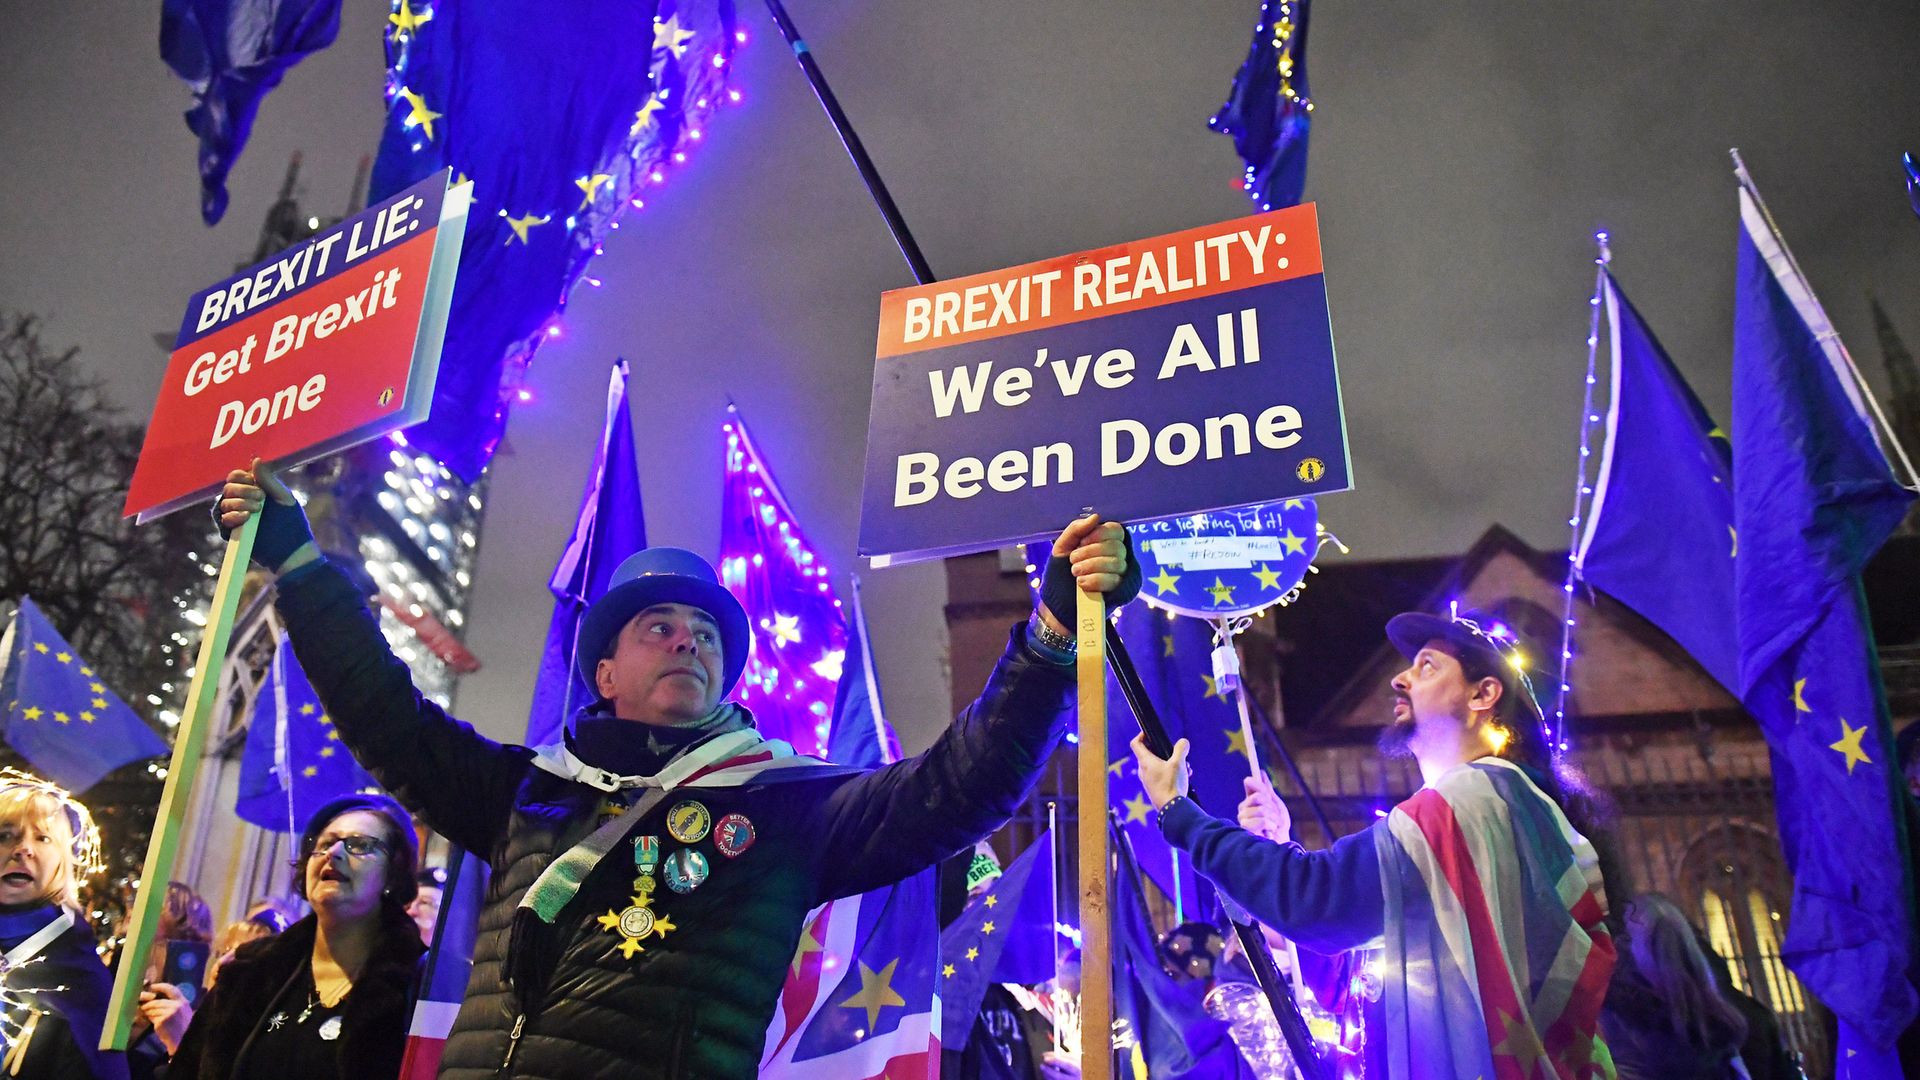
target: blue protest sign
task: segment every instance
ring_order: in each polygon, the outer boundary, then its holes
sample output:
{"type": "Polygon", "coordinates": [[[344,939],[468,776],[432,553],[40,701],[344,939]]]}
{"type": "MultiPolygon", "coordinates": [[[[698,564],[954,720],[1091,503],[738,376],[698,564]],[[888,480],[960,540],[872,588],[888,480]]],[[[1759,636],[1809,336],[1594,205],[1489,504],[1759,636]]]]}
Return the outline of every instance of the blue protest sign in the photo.
{"type": "Polygon", "coordinates": [[[1350,489],[1344,419],[1325,295],[1314,206],[1305,206],[884,295],[882,305],[859,550],[878,564],[963,553],[1050,536],[1085,507],[1124,522],[1192,514],[1350,489]]]}
{"type": "Polygon", "coordinates": [[[1249,614],[1286,601],[1302,583],[1319,546],[1317,508],[1312,499],[1292,499],[1255,506],[1127,523],[1144,577],[1143,597],[1154,605],[1199,618],[1249,614]]]}

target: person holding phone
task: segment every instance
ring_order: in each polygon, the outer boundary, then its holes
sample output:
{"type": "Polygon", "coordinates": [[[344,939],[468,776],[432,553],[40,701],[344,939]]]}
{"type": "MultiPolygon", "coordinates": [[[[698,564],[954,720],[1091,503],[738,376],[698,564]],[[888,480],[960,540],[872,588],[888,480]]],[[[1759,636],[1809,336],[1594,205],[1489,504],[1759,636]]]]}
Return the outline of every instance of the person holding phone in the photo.
{"type": "Polygon", "coordinates": [[[167,1074],[168,1080],[346,1080],[397,1075],[403,1055],[412,998],[425,948],[406,906],[415,898],[418,842],[410,815],[393,800],[377,795],[349,795],[324,805],[309,819],[297,850],[296,887],[314,910],[280,934],[240,946],[196,1011],[150,991],[142,996],[143,1010],[152,1007],[157,1031],[178,1027],[181,1012],[189,1016],[167,1074]]]}

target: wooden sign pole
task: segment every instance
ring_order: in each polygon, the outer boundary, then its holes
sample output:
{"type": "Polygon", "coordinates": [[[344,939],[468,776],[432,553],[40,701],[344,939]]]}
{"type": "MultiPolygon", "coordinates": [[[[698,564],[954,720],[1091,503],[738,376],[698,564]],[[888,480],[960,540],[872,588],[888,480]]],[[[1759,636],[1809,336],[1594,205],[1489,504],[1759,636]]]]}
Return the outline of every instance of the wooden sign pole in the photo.
{"type": "Polygon", "coordinates": [[[228,538],[211,608],[198,651],[182,718],[176,729],[172,755],[119,962],[99,1046],[102,1051],[126,1049],[168,883],[183,836],[192,792],[219,699],[222,672],[260,517],[255,513],[228,538]]]}
{"type": "Polygon", "coordinates": [[[1112,976],[1108,841],[1108,724],[1106,696],[1106,607],[1104,594],[1076,589],[1076,611],[1079,743],[1077,804],[1081,933],[1081,1075],[1087,1080],[1112,1080],[1112,976]]]}

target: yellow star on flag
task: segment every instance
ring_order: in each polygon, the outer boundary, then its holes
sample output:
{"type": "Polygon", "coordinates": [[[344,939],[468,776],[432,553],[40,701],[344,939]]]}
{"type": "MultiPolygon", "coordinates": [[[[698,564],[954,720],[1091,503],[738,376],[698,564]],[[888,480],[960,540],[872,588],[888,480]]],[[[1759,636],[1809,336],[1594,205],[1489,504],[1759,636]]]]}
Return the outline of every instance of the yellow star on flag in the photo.
{"type": "Polygon", "coordinates": [[[1497,1009],[1496,1013],[1498,1021],[1503,1029],[1500,1040],[1492,1049],[1494,1055],[1512,1058],[1518,1066],[1520,1076],[1530,1078],[1535,1075],[1536,1065],[1546,1059],[1546,1053],[1536,1034],[1528,1024],[1497,1009]]]}
{"type": "Polygon", "coordinates": [[[695,32],[680,28],[677,12],[664,21],[656,19],[655,26],[654,49],[669,49],[676,59],[683,57],[689,47],[687,43],[695,36],[695,32]]]}
{"type": "Polygon", "coordinates": [[[989,936],[996,928],[994,921],[988,920],[982,925],[982,933],[989,936]]]}
{"type": "Polygon", "coordinates": [[[1206,689],[1202,699],[1211,698],[1225,700],[1219,689],[1215,678],[1212,674],[1201,673],[1206,689]]]}
{"type": "Polygon", "coordinates": [[[1296,498],[1285,500],[1282,504],[1283,510],[1304,508],[1304,500],[1296,498]]]}
{"type": "Polygon", "coordinates": [[[998,900],[998,896],[990,893],[983,898],[983,902],[985,906],[991,909],[997,907],[998,900]]]}
{"type": "Polygon", "coordinates": [[[1147,579],[1155,586],[1158,591],[1157,595],[1164,596],[1170,594],[1177,594],[1176,584],[1180,575],[1175,575],[1163,566],[1155,576],[1147,579]]]}
{"type": "MultiPolygon", "coordinates": [[[[91,668],[83,665],[79,670],[80,674],[87,677],[92,677],[95,673],[91,668]]],[[[98,693],[103,687],[97,684],[91,687],[98,693]]]]}
{"type": "Polygon", "coordinates": [[[1861,741],[1868,729],[1864,726],[1857,728],[1852,727],[1841,717],[1840,721],[1843,731],[1842,738],[1828,747],[1842,754],[1846,762],[1847,770],[1850,775],[1856,764],[1871,764],[1872,760],[1861,747],[1861,741]]]}
{"type": "Polygon", "coordinates": [[[389,16],[389,22],[393,25],[395,34],[411,33],[434,17],[431,9],[413,10],[410,5],[410,0],[400,0],[399,8],[389,16]]]}
{"type": "MultiPolygon", "coordinates": [[[[92,681],[89,685],[89,690],[96,694],[105,692],[105,686],[101,683],[92,681]]],[[[81,671],[85,673],[86,668],[81,671]]]]}
{"type": "Polygon", "coordinates": [[[104,698],[98,697],[91,699],[90,704],[95,708],[106,708],[108,703],[104,698]]]}
{"type": "Polygon", "coordinates": [[[89,710],[79,712],[79,716],[82,721],[89,724],[94,723],[97,717],[95,713],[89,710]]]}
{"type": "Polygon", "coordinates": [[[1233,587],[1224,584],[1217,575],[1214,584],[1207,589],[1216,604],[1221,605],[1231,604],[1233,600],[1233,587]]]}
{"type": "Polygon", "coordinates": [[[316,706],[310,702],[304,703],[299,707],[299,713],[304,716],[313,715],[316,711],[316,706]]]}
{"type": "Polygon", "coordinates": [[[1127,811],[1123,822],[1127,824],[1145,823],[1150,809],[1150,804],[1142,795],[1125,800],[1124,806],[1127,811]]]}
{"type": "Polygon", "coordinates": [[[69,724],[72,718],[66,713],[62,711],[54,711],[53,718],[57,723],[64,724],[69,724]]]}
{"type": "Polygon", "coordinates": [[[1228,745],[1226,753],[1230,754],[1237,753],[1250,759],[1244,732],[1238,727],[1226,729],[1228,745]]]}
{"type": "Polygon", "coordinates": [[[665,106],[659,98],[650,95],[642,106],[636,113],[635,120],[630,129],[629,136],[637,136],[652,120],[653,114],[665,106]]]}
{"type": "Polygon", "coordinates": [[[317,776],[317,767],[313,766],[308,766],[302,769],[302,777],[311,778],[317,776]]]}
{"type": "Polygon", "coordinates": [[[50,651],[49,647],[44,643],[36,642],[34,645],[34,649],[41,654],[45,654],[50,651]]]}
{"type": "Polygon", "coordinates": [[[1793,685],[1792,698],[1796,712],[1812,712],[1811,708],[1806,703],[1804,697],[1804,689],[1808,680],[1803,678],[1796,680],[1793,685]]]}
{"type": "Polygon", "coordinates": [[[1117,776],[1123,775],[1125,766],[1130,762],[1126,759],[1121,759],[1110,763],[1107,770],[1110,775],[1117,776]]]}
{"type": "Polygon", "coordinates": [[[970,947],[965,954],[965,959],[972,961],[977,959],[979,952],[978,947],[970,947]]]}
{"type": "MultiPolygon", "coordinates": [[[[517,218],[507,216],[506,220],[515,237],[524,245],[528,243],[528,232],[530,228],[547,223],[552,220],[550,215],[537,216],[532,214],[517,218]]],[[[501,212],[505,217],[505,211],[501,212]]]]}
{"type": "Polygon", "coordinates": [[[867,1014],[867,1024],[870,1031],[876,1024],[880,1013],[885,1007],[894,1006],[905,1007],[906,1001],[889,985],[898,961],[897,957],[877,973],[863,962],[859,964],[862,987],[860,991],[840,1004],[841,1008],[863,1008],[867,1014]]]}
{"type": "Polygon", "coordinates": [[[30,706],[22,712],[22,718],[29,721],[36,720],[44,715],[43,710],[38,707],[34,707],[30,706]]]}
{"type": "Polygon", "coordinates": [[[319,750],[319,755],[323,758],[328,758],[333,757],[336,751],[334,747],[330,746],[324,746],[319,750]]]}
{"type": "Polygon", "coordinates": [[[327,740],[335,742],[339,741],[339,736],[337,731],[329,730],[326,735],[327,740]]]}
{"type": "Polygon", "coordinates": [[[948,978],[952,977],[955,973],[955,966],[949,963],[944,965],[942,969],[942,976],[948,978]]]}
{"type": "Polygon", "coordinates": [[[1283,546],[1283,550],[1286,555],[1304,554],[1306,543],[1305,539],[1288,530],[1280,539],[1283,546]]]}
{"type": "Polygon", "coordinates": [[[63,664],[70,664],[73,658],[70,653],[63,651],[55,655],[57,660],[63,664]]]}
{"type": "Polygon", "coordinates": [[[603,186],[611,182],[614,178],[611,174],[597,173],[589,176],[582,177],[575,180],[575,184],[583,191],[583,198],[579,209],[584,210],[591,206],[597,195],[598,190],[603,186]]]}
{"type": "Polygon", "coordinates": [[[1254,576],[1259,583],[1261,588],[1267,590],[1277,590],[1280,577],[1279,572],[1273,569],[1266,563],[1260,563],[1258,569],[1254,572],[1254,576]]]}
{"type": "Polygon", "coordinates": [[[403,86],[398,92],[399,96],[408,103],[409,111],[403,122],[403,126],[407,128],[420,127],[429,140],[433,140],[432,122],[443,115],[429,110],[422,96],[403,86]]]}
{"type": "Polygon", "coordinates": [[[1175,649],[1175,639],[1173,634],[1162,635],[1163,647],[1163,657],[1170,657],[1174,655],[1175,649]]]}
{"type": "Polygon", "coordinates": [[[795,954],[791,963],[791,973],[797,977],[800,968],[808,955],[823,951],[823,946],[815,935],[816,924],[810,924],[804,929],[797,946],[795,954]]]}

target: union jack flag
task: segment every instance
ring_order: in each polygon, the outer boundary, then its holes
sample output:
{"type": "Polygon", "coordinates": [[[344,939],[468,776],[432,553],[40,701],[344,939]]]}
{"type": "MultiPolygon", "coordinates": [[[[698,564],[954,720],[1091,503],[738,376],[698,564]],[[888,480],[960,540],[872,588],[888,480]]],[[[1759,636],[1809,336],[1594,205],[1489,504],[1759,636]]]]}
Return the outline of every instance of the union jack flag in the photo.
{"type": "Polygon", "coordinates": [[[1598,1016],[1615,960],[1614,943],[1602,922],[1607,904],[1595,850],[1519,767],[1500,759],[1488,758],[1453,770],[1397,807],[1375,836],[1385,884],[1387,1073],[1394,1080],[1537,1080],[1611,1080],[1613,1070],[1598,1034],[1598,1016]]]}
{"type": "Polygon", "coordinates": [[[940,1044],[939,962],[935,870],[929,869],[898,884],[824,905],[808,917],[766,1039],[760,1076],[785,1080],[938,1080],[940,1044]]]}

